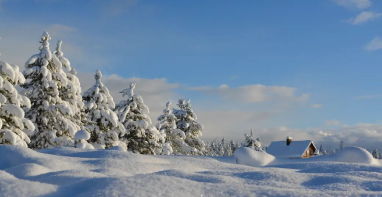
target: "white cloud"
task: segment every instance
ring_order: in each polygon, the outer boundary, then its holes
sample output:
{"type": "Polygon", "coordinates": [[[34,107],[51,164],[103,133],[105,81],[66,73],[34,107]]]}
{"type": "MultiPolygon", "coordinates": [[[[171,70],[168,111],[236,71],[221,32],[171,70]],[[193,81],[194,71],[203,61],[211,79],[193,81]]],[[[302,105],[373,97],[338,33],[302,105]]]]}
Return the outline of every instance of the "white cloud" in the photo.
{"type": "Polygon", "coordinates": [[[324,106],[320,104],[313,104],[309,107],[317,109],[319,108],[322,108],[324,106]]]}
{"type": "Polygon", "coordinates": [[[351,9],[355,9],[353,8],[360,9],[364,9],[369,7],[373,4],[372,3],[370,0],[334,0],[334,2],[338,5],[351,9]]]}
{"type": "Polygon", "coordinates": [[[371,51],[376,50],[382,49],[382,39],[380,37],[376,37],[366,45],[364,49],[367,50],[371,51]]]}
{"type": "Polygon", "coordinates": [[[328,120],[324,122],[324,125],[327,126],[340,126],[341,125],[341,121],[337,120],[328,120]]]}
{"type": "Polygon", "coordinates": [[[351,18],[346,21],[353,25],[358,25],[374,19],[378,18],[382,15],[381,13],[377,13],[373,12],[364,11],[362,12],[354,18],[351,18]]]}
{"type": "Polygon", "coordinates": [[[278,101],[282,100],[287,101],[305,101],[309,98],[309,94],[296,95],[296,89],[294,88],[282,86],[266,86],[258,84],[256,85],[251,85],[243,86],[236,88],[230,88],[228,85],[224,84],[219,87],[220,88],[206,87],[207,86],[189,88],[189,90],[201,91],[207,94],[213,94],[221,96],[226,99],[229,100],[250,103],[258,103],[272,101],[278,101]]]}

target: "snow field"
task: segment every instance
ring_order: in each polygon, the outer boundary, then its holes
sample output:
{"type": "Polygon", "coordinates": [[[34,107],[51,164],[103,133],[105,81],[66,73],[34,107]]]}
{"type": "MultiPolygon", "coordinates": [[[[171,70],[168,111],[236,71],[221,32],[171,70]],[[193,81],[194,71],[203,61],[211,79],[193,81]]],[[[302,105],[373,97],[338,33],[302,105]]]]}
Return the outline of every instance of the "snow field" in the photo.
{"type": "Polygon", "coordinates": [[[0,162],[0,196],[357,196],[361,195],[378,196],[382,195],[382,166],[357,163],[350,163],[329,161],[289,160],[285,164],[282,160],[276,159],[264,167],[254,167],[236,164],[236,159],[232,157],[178,156],[161,156],[143,155],[113,150],[86,150],[64,147],[52,149],[43,149],[39,152],[18,146],[10,146],[0,145],[0,154],[2,158],[0,162]]]}

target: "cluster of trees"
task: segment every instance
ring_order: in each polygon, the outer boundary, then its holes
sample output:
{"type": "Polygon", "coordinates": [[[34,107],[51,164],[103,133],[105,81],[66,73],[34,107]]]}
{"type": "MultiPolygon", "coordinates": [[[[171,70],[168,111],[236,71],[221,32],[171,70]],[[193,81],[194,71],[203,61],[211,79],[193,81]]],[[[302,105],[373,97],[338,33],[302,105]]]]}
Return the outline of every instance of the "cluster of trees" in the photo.
{"type": "Polygon", "coordinates": [[[253,130],[251,130],[250,134],[244,134],[245,139],[244,142],[238,143],[232,140],[230,142],[226,142],[225,138],[223,138],[219,141],[215,140],[209,143],[206,147],[206,155],[211,156],[232,156],[237,147],[247,147],[252,148],[257,151],[266,151],[266,148],[262,148],[261,142],[259,138],[255,138],[253,132],[253,130]]]}
{"type": "Polygon", "coordinates": [[[148,115],[149,110],[140,95],[134,95],[134,89],[137,84],[132,83],[128,88],[119,92],[127,98],[115,104],[109,90],[102,82],[102,73],[97,69],[95,76],[95,84],[82,94],[80,83],[75,69],[71,67],[70,62],[64,55],[61,49],[62,41],[57,42],[56,51],[51,51],[49,45],[50,35],[44,31],[40,41],[39,53],[32,56],[25,64],[25,70],[21,73],[18,66],[0,61],[0,144],[8,144],[19,145],[36,149],[64,146],[92,149],[104,149],[115,147],[143,154],[205,154],[205,143],[199,138],[202,134],[203,126],[196,121],[197,117],[193,111],[189,100],[180,99],[177,104],[178,109],[171,109],[171,103],[167,103],[162,115],[158,117],[158,124],[154,127],[148,115]],[[14,86],[22,87],[19,91],[14,86]]]}

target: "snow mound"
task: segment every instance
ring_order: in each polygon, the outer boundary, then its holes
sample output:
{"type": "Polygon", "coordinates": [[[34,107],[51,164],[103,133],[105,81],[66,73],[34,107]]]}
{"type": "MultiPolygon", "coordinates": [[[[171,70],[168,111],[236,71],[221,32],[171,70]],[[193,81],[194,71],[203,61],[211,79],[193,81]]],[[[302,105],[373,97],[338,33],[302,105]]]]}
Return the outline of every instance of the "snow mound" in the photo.
{"type": "Polygon", "coordinates": [[[315,160],[322,161],[346,162],[349,163],[358,163],[374,165],[379,165],[379,162],[375,159],[373,157],[368,151],[362,148],[358,147],[347,147],[331,155],[326,156],[322,156],[314,158],[315,160]]]}
{"type": "Polygon", "coordinates": [[[74,140],[76,141],[83,140],[89,140],[90,138],[90,133],[84,130],[79,130],[79,132],[78,130],[74,136],[74,140]]]}
{"type": "Polygon", "coordinates": [[[236,158],[236,163],[246,165],[258,167],[267,165],[275,160],[275,157],[265,152],[259,151],[257,151],[253,149],[245,147],[240,147],[235,150],[234,154],[235,160],[236,158]]]}

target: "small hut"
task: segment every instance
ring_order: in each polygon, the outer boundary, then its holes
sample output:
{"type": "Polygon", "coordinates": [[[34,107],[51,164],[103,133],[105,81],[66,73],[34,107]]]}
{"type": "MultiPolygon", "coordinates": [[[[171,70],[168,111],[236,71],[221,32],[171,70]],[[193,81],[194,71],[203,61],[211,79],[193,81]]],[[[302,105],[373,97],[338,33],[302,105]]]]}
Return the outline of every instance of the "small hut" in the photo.
{"type": "Polygon", "coordinates": [[[287,137],[286,141],[272,141],[267,150],[267,154],[268,153],[276,157],[293,158],[308,158],[314,155],[314,154],[317,149],[314,144],[313,141],[309,140],[299,141],[294,141],[293,142],[292,137],[287,137]]]}

